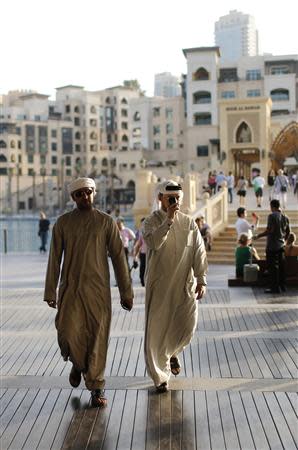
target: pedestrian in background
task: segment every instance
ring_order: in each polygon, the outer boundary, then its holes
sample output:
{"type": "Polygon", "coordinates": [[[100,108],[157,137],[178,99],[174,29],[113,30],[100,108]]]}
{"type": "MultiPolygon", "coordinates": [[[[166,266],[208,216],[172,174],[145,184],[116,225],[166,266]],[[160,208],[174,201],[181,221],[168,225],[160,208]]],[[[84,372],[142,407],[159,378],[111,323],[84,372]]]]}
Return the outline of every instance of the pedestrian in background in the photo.
{"type": "Polygon", "coordinates": [[[38,236],[40,237],[41,244],[40,249],[40,253],[44,252],[45,254],[47,250],[47,243],[49,234],[50,222],[47,218],[45,213],[42,211],[40,211],[40,215],[39,226],[38,236]]]}
{"type": "Polygon", "coordinates": [[[229,203],[233,203],[233,191],[235,182],[234,180],[234,176],[231,170],[226,178],[227,183],[228,195],[229,203]]]}
{"type": "Polygon", "coordinates": [[[287,177],[284,173],[282,169],[278,169],[278,174],[275,180],[274,185],[274,192],[278,199],[282,208],[286,209],[287,198],[287,194],[289,186],[289,182],[287,177]]]}
{"type": "Polygon", "coordinates": [[[252,181],[252,185],[254,189],[255,194],[257,203],[257,207],[261,208],[262,204],[263,195],[263,191],[265,184],[265,180],[258,172],[257,176],[254,177],[252,181]]]}
{"type": "Polygon", "coordinates": [[[237,185],[237,194],[239,197],[239,205],[241,206],[245,206],[245,199],[247,191],[248,183],[248,181],[244,178],[243,174],[239,179],[237,185]]]}
{"type": "Polygon", "coordinates": [[[131,282],[122,242],[115,222],[111,216],[94,208],[95,182],[90,178],[78,178],[69,184],[69,192],[72,199],[76,204],[76,208],[58,218],[53,228],[52,239],[46,277],[44,299],[51,308],[59,308],[55,320],[58,337],[58,342],[63,359],[72,363],[69,379],[70,384],[74,387],[79,387],[83,375],[86,387],[91,393],[91,403],[93,407],[101,407],[106,405],[107,401],[104,394],[105,379],[104,375],[110,331],[112,311],[108,252],[111,258],[119,288],[122,309],[131,310],[133,303],[133,294],[131,282]],[[59,287],[58,297],[56,291],[59,280],[59,287]]]}

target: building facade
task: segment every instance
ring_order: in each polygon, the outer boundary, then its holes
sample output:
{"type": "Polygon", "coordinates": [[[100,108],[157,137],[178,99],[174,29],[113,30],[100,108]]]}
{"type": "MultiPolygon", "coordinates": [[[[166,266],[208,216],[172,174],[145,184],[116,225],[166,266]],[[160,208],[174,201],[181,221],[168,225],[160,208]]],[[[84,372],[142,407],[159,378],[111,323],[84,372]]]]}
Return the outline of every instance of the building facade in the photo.
{"type": "Polygon", "coordinates": [[[215,36],[215,45],[219,47],[222,61],[236,62],[240,57],[255,56],[259,54],[258,46],[258,33],[255,25],[255,21],[254,17],[248,14],[244,14],[233,9],[229,14],[221,17],[219,19],[215,24],[215,28],[214,32],[215,36]]]}
{"type": "Polygon", "coordinates": [[[180,96],[181,94],[181,87],[179,78],[173,75],[169,72],[163,72],[165,73],[160,73],[155,75],[154,82],[154,96],[167,97],[173,97],[180,96]]]}

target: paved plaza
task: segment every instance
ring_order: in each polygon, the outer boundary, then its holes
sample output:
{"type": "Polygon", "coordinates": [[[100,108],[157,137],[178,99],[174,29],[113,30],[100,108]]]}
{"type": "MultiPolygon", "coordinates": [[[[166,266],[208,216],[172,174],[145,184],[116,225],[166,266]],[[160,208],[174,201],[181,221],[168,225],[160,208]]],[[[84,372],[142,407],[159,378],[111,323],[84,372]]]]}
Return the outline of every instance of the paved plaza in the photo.
{"type": "Polygon", "coordinates": [[[30,254],[2,256],[2,294],[1,323],[2,327],[1,390],[1,449],[47,449],[74,448],[133,449],[138,450],[145,449],[296,449],[298,444],[297,427],[297,290],[291,290],[280,296],[266,296],[261,289],[241,288],[227,288],[227,277],[233,273],[233,266],[210,266],[208,294],[199,304],[199,316],[198,327],[192,342],[182,356],[182,374],[170,383],[171,391],[167,394],[157,395],[146,373],[143,355],[144,309],[144,289],[139,284],[137,271],[133,274],[136,298],[133,311],[129,313],[120,308],[117,288],[113,287],[113,317],[106,373],[108,406],[105,410],[89,409],[89,394],[81,383],[80,389],[72,389],[68,383],[70,364],[63,361],[59,353],[54,325],[55,312],[42,302],[43,283],[47,256],[30,254]]]}

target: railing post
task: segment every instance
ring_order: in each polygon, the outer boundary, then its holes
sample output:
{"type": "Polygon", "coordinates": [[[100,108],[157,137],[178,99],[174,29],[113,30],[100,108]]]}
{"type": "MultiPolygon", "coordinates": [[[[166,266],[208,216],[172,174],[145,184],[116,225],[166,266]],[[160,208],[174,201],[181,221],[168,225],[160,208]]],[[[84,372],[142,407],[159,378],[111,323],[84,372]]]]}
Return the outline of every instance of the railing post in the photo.
{"type": "Polygon", "coordinates": [[[7,254],[7,229],[3,229],[3,233],[4,245],[4,253],[7,254]]]}

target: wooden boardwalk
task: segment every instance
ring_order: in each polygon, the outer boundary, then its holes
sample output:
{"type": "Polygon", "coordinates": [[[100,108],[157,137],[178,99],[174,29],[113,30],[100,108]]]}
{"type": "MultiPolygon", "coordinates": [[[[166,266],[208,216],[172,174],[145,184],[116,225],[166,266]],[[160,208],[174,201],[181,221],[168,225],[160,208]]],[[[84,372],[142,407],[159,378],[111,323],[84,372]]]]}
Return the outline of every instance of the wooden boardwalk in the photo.
{"type": "Polygon", "coordinates": [[[59,353],[53,321],[56,314],[41,301],[42,290],[37,288],[19,289],[2,292],[1,325],[1,398],[0,425],[1,449],[104,449],[109,450],[140,449],[219,449],[287,449],[298,449],[297,394],[297,314],[297,291],[291,291],[280,297],[265,297],[260,290],[251,291],[251,300],[243,301],[227,288],[210,287],[205,300],[199,304],[198,328],[191,344],[181,356],[182,374],[171,381],[169,394],[157,395],[146,373],[143,354],[144,310],[144,289],[135,287],[136,297],[134,310],[129,314],[119,307],[117,289],[113,288],[113,315],[106,373],[108,406],[103,410],[89,408],[89,394],[81,383],[80,389],[71,389],[68,383],[70,364],[63,361],[59,353]]]}

